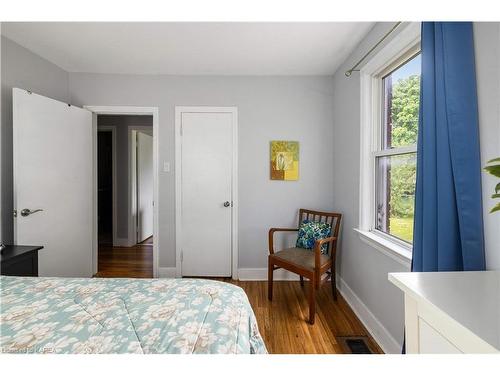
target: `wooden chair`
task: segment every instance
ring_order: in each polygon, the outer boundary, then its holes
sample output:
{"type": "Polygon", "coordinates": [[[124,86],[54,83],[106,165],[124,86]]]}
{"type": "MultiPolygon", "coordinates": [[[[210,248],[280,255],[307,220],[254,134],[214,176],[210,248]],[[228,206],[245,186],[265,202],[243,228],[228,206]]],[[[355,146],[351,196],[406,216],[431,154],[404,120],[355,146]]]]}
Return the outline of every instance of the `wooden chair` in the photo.
{"type": "Polygon", "coordinates": [[[298,228],[271,228],[269,231],[269,247],[268,268],[268,298],[272,302],[273,290],[273,272],[279,268],[283,268],[300,276],[301,287],[304,285],[304,277],[309,279],[309,323],[314,325],[315,317],[315,292],[319,287],[324,273],[330,273],[332,291],[334,300],[337,300],[337,294],[335,276],[335,260],[338,234],[342,215],[339,213],[331,213],[301,209],[300,208],[298,226],[306,219],[313,221],[327,222],[331,227],[331,237],[315,241],[314,250],[293,247],[276,252],[274,251],[273,236],[275,232],[285,232],[298,231],[298,228]],[[328,248],[328,255],[321,254],[321,248],[323,244],[327,244],[328,248]]]}

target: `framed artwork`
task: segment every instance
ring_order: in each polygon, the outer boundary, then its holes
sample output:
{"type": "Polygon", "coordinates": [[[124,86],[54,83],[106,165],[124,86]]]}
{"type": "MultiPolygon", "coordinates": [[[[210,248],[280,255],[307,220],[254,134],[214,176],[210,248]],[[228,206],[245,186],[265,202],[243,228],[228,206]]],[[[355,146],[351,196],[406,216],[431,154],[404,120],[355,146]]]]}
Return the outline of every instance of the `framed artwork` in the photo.
{"type": "Polygon", "coordinates": [[[271,180],[288,180],[286,181],[298,180],[299,176],[299,141],[270,141],[270,174],[271,180]]]}

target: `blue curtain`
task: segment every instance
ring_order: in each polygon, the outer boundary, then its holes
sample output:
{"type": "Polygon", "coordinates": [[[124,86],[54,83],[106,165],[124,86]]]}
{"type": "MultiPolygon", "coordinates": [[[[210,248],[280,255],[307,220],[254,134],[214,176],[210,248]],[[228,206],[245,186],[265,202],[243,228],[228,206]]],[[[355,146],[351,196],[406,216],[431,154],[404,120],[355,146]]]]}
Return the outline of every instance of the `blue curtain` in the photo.
{"type": "Polygon", "coordinates": [[[417,174],[415,210],[413,259],[412,271],[464,271],[485,269],[481,191],[481,171],[478,127],[474,48],[472,22],[422,22],[422,60],[421,95],[418,137],[417,174]]]}

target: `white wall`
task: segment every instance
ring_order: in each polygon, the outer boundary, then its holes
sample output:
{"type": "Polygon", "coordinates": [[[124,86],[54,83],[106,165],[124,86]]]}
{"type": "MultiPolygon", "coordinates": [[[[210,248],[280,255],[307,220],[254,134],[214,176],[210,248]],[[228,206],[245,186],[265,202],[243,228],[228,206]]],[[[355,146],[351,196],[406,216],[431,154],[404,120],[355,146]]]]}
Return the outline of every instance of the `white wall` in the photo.
{"type": "MultiPolygon", "coordinates": [[[[474,23],[477,80],[480,132],[481,158],[483,167],[489,159],[500,157],[500,23],[474,23]]],[[[486,259],[487,269],[493,269],[500,270],[500,213],[490,214],[489,211],[494,204],[490,197],[494,191],[494,187],[500,180],[483,172],[482,176],[485,241],[486,259]]]]}
{"type": "MultiPolygon", "coordinates": [[[[334,116],[334,207],[344,213],[344,230],[339,258],[340,276],[348,287],[348,292],[355,294],[364,305],[363,309],[373,322],[372,328],[386,343],[387,350],[398,351],[403,337],[403,294],[387,281],[387,273],[405,271],[410,268],[394,261],[362,241],[353,229],[359,225],[359,179],[360,99],[360,87],[359,74],[355,73],[348,79],[343,73],[348,69],[375,43],[385,34],[392,24],[378,23],[334,75],[334,98],[333,102],[334,116]]],[[[495,24],[475,24],[475,33],[481,145],[483,164],[486,159],[500,155],[499,87],[500,83],[499,72],[499,23],[495,24]]],[[[484,214],[487,264],[488,269],[500,269],[499,229],[500,225],[500,215],[484,214]]],[[[485,207],[491,206],[490,196],[493,189],[493,179],[485,174],[483,178],[485,207]]]]}
{"type": "Polygon", "coordinates": [[[334,138],[333,147],[335,155],[333,168],[335,177],[333,189],[334,195],[334,208],[344,213],[343,234],[339,254],[339,275],[342,280],[341,290],[345,293],[344,282],[380,323],[383,328],[373,326],[378,332],[372,332],[375,336],[384,337],[383,327],[391,334],[384,350],[397,351],[403,336],[403,297],[401,292],[387,281],[387,273],[407,271],[408,269],[365,243],[353,229],[358,227],[359,221],[360,123],[360,82],[358,73],[353,73],[349,79],[343,74],[375,43],[388,31],[392,24],[377,24],[354,52],[339,69],[334,76],[334,98],[333,102],[334,118],[334,138]]]}
{"type": "Polygon", "coordinates": [[[68,73],[53,64],[4,37],[1,37],[1,82],[2,100],[1,125],[0,129],[1,135],[1,167],[1,215],[0,242],[13,243],[13,217],[12,154],[12,88],[17,87],[27,89],[42,95],[66,102],[69,100],[68,83],[68,73]]]}
{"type": "Polygon", "coordinates": [[[267,264],[267,231],[270,226],[294,225],[298,207],[307,207],[327,210],[332,208],[333,160],[332,142],[333,138],[332,77],[253,77],[110,75],[71,73],[69,86],[72,104],[81,105],[130,105],[159,107],[159,165],[170,161],[172,173],[161,172],[159,182],[159,267],[175,267],[175,236],[174,121],[174,109],[176,105],[237,106],[239,114],[239,268],[265,268],[267,264]],[[296,182],[269,180],[269,141],[274,139],[300,140],[300,180],[296,182]]]}

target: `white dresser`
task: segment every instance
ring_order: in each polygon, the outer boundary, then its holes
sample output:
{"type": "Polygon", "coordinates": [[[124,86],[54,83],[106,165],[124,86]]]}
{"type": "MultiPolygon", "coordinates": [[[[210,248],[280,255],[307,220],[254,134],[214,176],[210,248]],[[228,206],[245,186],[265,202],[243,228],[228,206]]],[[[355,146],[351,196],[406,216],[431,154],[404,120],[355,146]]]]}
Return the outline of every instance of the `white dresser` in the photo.
{"type": "Polygon", "coordinates": [[[389,280],[404,292],[405,310],[405,337],[407,353],[500,353],[500,271],[484,271],[479,272],[393,273],[389,274],[389,280]]]}

